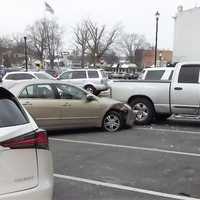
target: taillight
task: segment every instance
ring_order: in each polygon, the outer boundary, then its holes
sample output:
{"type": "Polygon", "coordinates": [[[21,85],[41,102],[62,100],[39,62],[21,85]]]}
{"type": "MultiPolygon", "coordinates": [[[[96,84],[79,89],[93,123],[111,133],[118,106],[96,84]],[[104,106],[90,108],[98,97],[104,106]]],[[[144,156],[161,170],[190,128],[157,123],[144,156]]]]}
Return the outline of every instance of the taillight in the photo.
{"type": "Polygon", "coordinates": [[[49,144],[47,135],[46,131],[39,129],[38,131],[32,132],[28,134],[11,139],[3,142],[0,142],[0,146],[7,147],[11,149],[21,149],[28,148],[45,149],[49,150],[49,144]]]}

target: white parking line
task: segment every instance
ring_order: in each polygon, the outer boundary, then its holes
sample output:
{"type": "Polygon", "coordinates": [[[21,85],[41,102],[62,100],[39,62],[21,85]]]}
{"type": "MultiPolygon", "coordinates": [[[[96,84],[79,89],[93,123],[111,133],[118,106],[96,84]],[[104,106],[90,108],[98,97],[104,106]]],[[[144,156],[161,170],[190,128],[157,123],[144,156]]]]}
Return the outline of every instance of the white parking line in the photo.
{"type": "Polygon", "coordinates": [[[200,200],[200,199],[189,197],[188,197],[177,195],[170,194],[159,192],[148,190],[137,188],[132,187],[128,186],[115,184],[103,182],[102,181],[98,181],[89,179],[82,178],[71,176],[56,174],[54,174],[54,177],[62,179],[69,180],[86,183],[89,184],[106,187],[111,188],[128,191],[134,192],[156,196],[168,198],[180,200],[200,200]]]}
{"type": "Polygon", "coordinates": [[[189,134],[200,135],[200,132],[195,131],[181,130],[165,129],[156,128],[148,127],[136,127],[132,130],[136,129],[134,130],[143,130],[147,131],[145,130],[154,131],[160,132],[160,134],[163,134],[162,132],[166,132],[164,134],[172,134],[176,133],[183,134],[189,134]]]}
{"type": "Polygon", "coordinates": [[[194,153],[181,152],[177,151],[172,151],[166,150],[155,148],[149,148],[133,146],[121,145],[114,144],[100,143],[87,141],[71,140],[67,139],[53,138],[49,138],[50,140],[55,141],[63,142],[68,143],[72,143],[85,144],[99,146],[103,146],[115,148],[119,148],[135,150],[147,151],[156,152],[172,154],[182,155],[187,156],[200,157],[200,154],[194,153]]]}

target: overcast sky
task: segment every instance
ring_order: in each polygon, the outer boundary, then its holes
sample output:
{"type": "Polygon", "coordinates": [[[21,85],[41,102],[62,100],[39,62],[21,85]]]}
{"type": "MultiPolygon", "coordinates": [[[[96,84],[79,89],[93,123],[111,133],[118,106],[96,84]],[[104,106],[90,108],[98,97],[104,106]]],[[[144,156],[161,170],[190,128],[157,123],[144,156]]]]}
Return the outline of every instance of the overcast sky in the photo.
{"type": "MultiPolygon", "coordinates": [[[[160,13],[159,32],[158,48],[173,49],[173,36],[174,22],[172,17],[175,16],[178,5],[183,5],[184,10],[197,6],[200,6],[200,0],[166,0],[168,1],[160,0],[46,0],[52,7],[56,11],[54,16],[65,29],[65,35],[66,46],[70,46],[71,31],[71,27],[78,23],[81,19],[85,19],[89,18],[101,24],[106,24],[110,26],[117,24],[122,24],[126,32],[132,32],[144,34],[150,43],[154,44],[155,32],[155,13],[158,9],[160,13]]],[[[44,0],[1,0],[0,13],[0,35],[2,35],[23,32],[26,26],[43,17],[45,14],[44,0]]]]}

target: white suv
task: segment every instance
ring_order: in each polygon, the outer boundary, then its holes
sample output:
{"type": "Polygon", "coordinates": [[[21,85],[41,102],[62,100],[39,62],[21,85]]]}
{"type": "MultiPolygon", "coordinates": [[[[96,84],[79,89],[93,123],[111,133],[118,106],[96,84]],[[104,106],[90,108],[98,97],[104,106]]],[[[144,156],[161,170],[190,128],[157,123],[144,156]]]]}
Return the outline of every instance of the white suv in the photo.
{"type": "Polygon", "coordinates": [[[46,80],[47,79],[55,79],[52,76],[45,72],[34,72],[28,71],[30,72],[12,72],[6,73],[6,74],[2,79],[3,83],[5,81],[18,81],[23,80],[38,79],[42,79],[46,80]]]}
{"type": "Polygon", "coordinates": [[[24,108],[19,103],[17,99],[8,91],[0,86],[0,149],[0,196],[0,200],[51,200],[53,195],[53,179],[52,156],[48,146],[48,138],[46,132],[38,128],[34,121],[24,108]]]}
{"type": "Polygon", "coordinates": [[[77,86],[82,87],[88,91],[96,95],[97,95],[102,91],[109,89],[108,82],[108,77],[106,73],[103,70],[99,69],[71,69],[67,71],[62,73],[58,78],[58,80],[66,81],[77,86]]]}

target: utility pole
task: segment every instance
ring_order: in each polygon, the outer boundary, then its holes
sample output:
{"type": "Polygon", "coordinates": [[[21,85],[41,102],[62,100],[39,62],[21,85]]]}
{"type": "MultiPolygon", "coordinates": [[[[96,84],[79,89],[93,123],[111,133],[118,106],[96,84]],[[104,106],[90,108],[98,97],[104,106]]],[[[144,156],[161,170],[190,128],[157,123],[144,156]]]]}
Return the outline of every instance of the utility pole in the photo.
{"type": "Polygon", "coordinates": [[[24,40],[24,46],[25,60],[25,68],[27,72],[28,70],[28,63],[27,50],[27,38],[25,35],[24,40]]]}
{"type": "Polygon", "coordinates": [[[155,15],[156,17],[156,32],[155,45],[155,56],[154,65],[156,68],[157,64],[157,50],[158,36],[158,24],[160,15],[161,14],[157,11],[155,15]]]}

